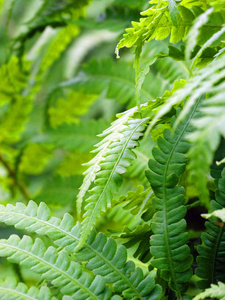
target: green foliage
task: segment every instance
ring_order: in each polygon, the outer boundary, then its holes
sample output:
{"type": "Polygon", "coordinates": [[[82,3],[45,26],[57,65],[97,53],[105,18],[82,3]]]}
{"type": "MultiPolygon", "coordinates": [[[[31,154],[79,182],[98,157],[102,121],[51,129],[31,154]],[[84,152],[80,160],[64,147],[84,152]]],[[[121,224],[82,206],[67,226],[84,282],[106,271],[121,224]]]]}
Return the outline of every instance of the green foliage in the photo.
{"type": "MultiPolygon", "coordinates": [[[[223,270],[221,267],[225,259],[224,254],[224,244],[225,236],[224,229],[223,225],[218,223],[211,217],[205,225],[208,230],[202,234],[202,240],[203,244],[200,246],[198,246],[198,251],[199,255],[197,261],[199,264],[199,268],[197,268],[196,273],[202,280],[198,284],[200,288],[205,288],[209,287],[211,283],[216,283],[219,281],[225,282],[225,278],[223,270]]],[[[219,217],[221,215],[216,212],[222,212],[225,205],[225,197],[224,182],[225,170],[221,173],[221,177],[218,182],[218,188],[215,193],[215,200],[211,200],[211,211],[214,211],[210,214],[206,216],[208,217],[215,216],[219,217]]]]}
{"type": "Polygon", "coordinates": [[[218,285],[212,284],[211,283],[211,287],[207,289],[206,290],[195,297],[194,296],[194,300],[200,300],[205,299],[209,297],[213,298],[222,299],[222,300],[225,299],[225,284],[221,282],[218,282],[218,285]]]}
{"type": "Polygon", "coordinates": [[[2,258],[0,264],[0,299],[44,299],[61,300],[103,299],[168,300],[217,298],[224,299],[224,243],[225,172],[224,167],[225,135],[224,103],[225,63],[225,12],[224,1],[206,0],[140,0],[95,0],[89,1],[53,0],[15,1],[0,1],[0,40],[0,193],[1,197],[0,212],[0,254],[2,258]],[[129,27],[131,21],[133,26],[119,39],[125,26],[129,27]],[[121,59],[116,61],[114,50],[116,45],[117,59],[120,51],[121,59]],[[204,226],[202,217],[208,219],[204,226]],[[143,10],[141,20],[138,13],[143,10]]]}
{"type": "Polygon", "coordinates": [[[177,186],[179,177],[185,170],[186,159],[186,154],[190,146],[184,139],[185,134],[190,131],[189,125],[194,115],[198,108],[198,101],[190,115],[185,121],[178,126],[174,132],[167,130],[164,131],[164,138],[158,138],[158,148],[153,148],[153,154],[154,160],[149,160],[149,170],[147,176],[157,198],[153,199],[153,207],[157,210],[152,220],[152,229],[154,234],[151,238],[151,252],[153,256],[152,265],[161,270],[161,275],[165,280],[169,281],[170,286],[177,294],[178,299],[185,288],[183,284],[189,281],[192,274],[190,267],[192,262],[189,249],[187,245],[188,237],[185,231],[186,223],[184,219],[186,211],[184,205],[185,201],[183,188],[177,186]]]}
{"type": "Polygon", "coordinates": [[[11,300],[15,299],[16,300],[24,300],[31,299],[42,300],[40,299],[48,300],[52,300],[56,299],[56,298],[52,296],[50,291],[49,288],[43,286],[39,289],[35,287],[28,288],[25,284],[21,283],[17,283],[15,279],[13,277],[11,278],[9,277],[5,279],[6,280],[0,282],[0,291],[1,299],[5,300],[6,299],[11,300]]]}
{"type": "MultiPolygon", "coordinates": [[[[151,296],[153,300],[158,298],[161,292],[161,288],[157,285],[155,287],[153,278],[149,276],[144,276],[141,268],[135,268],[135,264],[131,261],[126,262],[127,253],[124,246],[117,246],[113,239],[108,239],[100,232],[97,236],[95,230],[92,231],[85,245],[85,249],[75,253],[74,250],[80,240],[81,226],[78,222],[75,226],[72,216],[65,214],[62,220],[58,218],[50,216],[50,209],[42,202],[39,207],[31,200],[27,206],[21,203],[17,203],[15,207],[9,204],[5,207],[1,206],[0,220],[9,225],[14,225],[19,229],[25,229],[30,232],[35,232],[41,235],[47,235],[59,246],[75,256],[76,260],[82,263],[86,262],[85,268],[93,271],[97,278],[101,278],[100,276],[104,276],[104,280],[102,279],[102,287],[104,287],[104,282],[113,283],[113,287],[116,292],[121,293],[122,292],[125,298],[135,297],[137,299],[147,299],[151,296]]],[[[41,266],[48,263],[54,265],[52,272],[45,266],[47,274],[45,278],[52,281],[53,284],[60,288],[66,281],[60,282],[57,278],[66,278],[72,275],[73,267],[78,269],[75,274],[79,274],[80,266],[72,261],[69,265],[69,257],[64,250],[58,253],[55,248],[51,247],[45,251],[45,247],[41,239],[36,239],[34,246],[31,240],[27,235],[20,241],[17,236],[13,236],[8,242],[3,241],[4,249],[8,244],[9,249],[6,255],[9,256],[13,253],[17,253],[20,261],[23,256],[22,246],[23,241],[27,245],[25,250],[29,253],[24,263],[27,266],[31,267],[38,273],[41,266]],[[35,265],[35,259],[38,255],[40,263],[35,265]],[[38,249],[41,243],[41,252],[35,253],[38,249]],[[63,260],[65,265],[61,265],[61,260],[63,260]],[[32,263],[28,258],[32,259],[32,263]]],[[[89,274],[85,273],[77,278],[77,285],[84,284],[83,279],[86,275],[86,281],[91,281],[89,274]]],[[[69,294],[73,292],[71,284],[68,284],[68,288],[64,287],[61,290],[62,293],[69,294]]],[[[85,293],[85,288],[83,285],[83,293],[85,293]]],[[[109,299],[106,294],[104,299],[109,299]]],[[[16,261],[16,254],[13,259],[16,261]]],[[[72,280],[75,285],[76,280],[72,280]]],[[[40,271],[43,277],[45,275],[40,271]]]]}
{"type": "Polygon", "coordinates": [[[94,151],[98,153],[87,165],[90,165],[89,169],[85,172],[86,178],[78,196],[78,213],[80,213],[82,204],[82,197],[86,192],[90,185],[90,183],[94,181],[94,187],[88,192],[92,195],[84,201],[86,202],[84,217],[82,237],[80,247],[90,232],[90,230],[96,223],[101,212],[105,212],[107,207],[110,207],[113,199],[113,194],[117,191],[117,187],[121,184],[122,177],[121,174],[125,173],[127,168],[135,157],[132,149],[138,145],[137,141],[143,134],[144,126],[147,122],[149,118],[139,119],[131,118],[133,110],[130,112],[126,113],[118,120],[114,122],[110,128],[103,132],[102,136],[104,137],[102,141],[95,146],[98,148],[94,151]]]}

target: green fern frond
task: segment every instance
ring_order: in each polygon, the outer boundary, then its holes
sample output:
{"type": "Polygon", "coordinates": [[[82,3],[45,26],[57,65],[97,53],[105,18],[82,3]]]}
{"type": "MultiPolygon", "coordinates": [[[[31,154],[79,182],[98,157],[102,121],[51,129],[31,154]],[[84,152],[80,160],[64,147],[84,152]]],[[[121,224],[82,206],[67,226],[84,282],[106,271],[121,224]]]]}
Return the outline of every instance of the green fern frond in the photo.
{"type": "MultiPolygon", "coordinates": [[[[135,73],[132,64],[123,61],[119,61],[115,62],[110,58],[106,58],[99,60],[93,59],[82,67],[85,74],[85,76],[80,78],[79,82],[76,77],[73,84],[73,80],[69,80],[68,84],[75,87],[77,86],[81,89],[87,91],[92,94],[100,94],[104,91],[107,98],[111,99],[115,99],[119,102],[123,104],[129,103],[130,107],[135,105],[134,99],[135,91],[135,73]]],[[[140,97],[143,103],[149,99],[153,99],[157,96],[154,92],[155,89],[153,88],[156,82],[154,74],[149,73],[146,77],[146,79],[142,86],[140,93],[140,97]]]]}
{"type": "Polygon", "coordinates": [[[82,176],[76,176],[78,175],[61,178],[61,176],[57,175],[58,176],[53,176],[47,177],[43,185],[40,189],[39,193],[34,197],[35,202],[39,203],[43,201],[52,207],[66,207],[66,205],[69,209],[69,206],[74,200],[78,192],[78,189],[82,182],[82,176]]]}
{"type": "Polygon", "coordinates": [[[94,248],[98,248],[102,253],[102,257],[107,257],[107,258],[111,265],[111,271],[107,268],[103,260],[99,260],[99,258],[95,256],[93,252],[87,251],[87,248],[83,248],[80,252],[76,253],[76,258],[81,261],[88,261],[85,267],[88,269],[93,270],[94,274],[99,274],[103,276],[107,282],[113,283],[113,287],[115,291],[123,294],[126,299],[135,299],[139,300],[150,299],[160,299],[158,298],[161,294],[161,288],[159,285],[155,285],[154,279],[149,275],[146,277],[144,277],[143,272],[140,268],[135,268],[135,265],[133,261],[126,262],[126,248],[123,246],[119,246],[118,249],[114,240],[112,239],[107,239],[104,235],[100,233],[96,236],[95,231],[92,231],[86,243],[89,244],[94,248]]]}
{"type": "Polygon", "coordinates": [[[43,59],[41,69],[42,72],[46,71],[60,56],[61,54],[66,48],[72,40],[73,38],[79,34],[79,28],[77,25],[73,24],[68,24],[68,25],[62,28],[53,42],[51,43],[49,48],[43,59]]]}
{"type": "Polygon", "coordinates": [[[186,284],[192,275],[192,271],[190,267],[192,263],[192,259],[189,248],[186,244],[188,240],[188,235],[185,231],[186,225],[184,218],[186,212],[184,194],[184,189],[177,186],[178,182],[179,176],[184,172],[187,160],[186,153],[190,146],[185,140],[185,136],[190,129],[190,123],[199,105],[198,100],[189,117],[178,126],[174,132],[167,130],[164,131],[164,138],[160,137],[158,140],[158,148],[153,149],[153,156],[155,160],[149,160],[149,165],[150,171],[147,172],[148,179],[157,198],[153,199],[152,204],[156,211],[151,223],[154,235],[151,236],[151,252],[153,256],[151,263],[154,267],[160,269],[162,278],[169,282],[170,288],[176,292],[178,298],[180,299],[182,292],[186,289],[186,284]]]}
{"type": "Polygon", "coordinates": [[[123,207],[123,209],[128,210],[134,215],[137,216],[137,215],[141,216],[144,212],[145,213],[148,208],[149,204],[150,201],[151,203],[151,197],[153,193],[152,192],[150,188],[144,190],[144,187],[140,185],[140,186],[137,187],[136,191],[132,192],[134,191],[128,192],[128,196],[120,196],[119,201],[120,205],[121,203],[123,207]]]}
{"type": "MultiPolygon", "coordinates": [[[[31,95],[24,96],[23,92],[25,88],[28,84],[28,80],[26,75],[22,71],[19,65],[18,58],[13,57],[8,64],[4,65],[0,68],[0,79],[2,83],[0,89],[0,106],[5,105],[5,108],[1,114],[1,119],[0,124],[1,128],[0,139],[1,142],[9,143],[13,143],[18,141],[20,134],[23,130],[27,121],[30,112],[32,108],[32,99],[31,95]]],[[[28,69],[28,63],[24,60],[24,67],[27,72],[28,69]]]]}
{"type": "MultiPolygon", "coordinates": [[[[190,161],[188,165],[189,175],[189,181],[195,186],[198,191],[203,204],[207,204],[208,195],[207,184],[207,175],[209,172],[210,166],[213,160],[213,156],[220,143],[220,137],[225,135],[224,127],[225,121],[224,91],[224,75],[225,57],[224,55],[214,63],[216,64],[210,64],[208,69],[202,69],[202,76],[203,72],[208,73],[203,84],[207,85],[207,91],[209,95],[204,101],[201,109],[200,110],[201,115],[192,122],[195,128],[195,130],[187,136],[188,139],[192,144],[188,154],[190,161]],[[212,74],[209,67],[214,68],[214,76],[211,78],[212,74]]],[[[189,101],[193,101],[196,96],[192,93],[189,101]]]]}
{"type": "Polygon", "coordinates": [[[208,66],[197,71],[195,75],[190,79],[184,87],[175,91],[173,95],[167,99],[156,114],[151,123],[150,129],[152,129],[160,118],[162,118],[165,114],[169,112],[174,105],[182,103],[188,98],[188,99],[185,103],[184,108],[179,116],[177,122],[174,124],[177,125],[181,119],[185,117],[189,112],[190,109],[194,104],[198,98],[205,95],[205,89],[201,88],[203,86],[207,87],[207,92],[212,92],[212,93],[217,91],[216,86],[219,81],[223,79],[224,74],[225,58],[224,60],[225,55],[224,54],[219,57],[207,65],[208,66]],[[213,76],[213,74],[217,74],[217,76],[213,76]]]}
{"type": "Polygon", "coordinates": [[[97,96],[98,95],[89,94],[85,94],[81,92],[73,91],[72,91],[67,95],[68,99],[58,99],[56,103],[49,108],[48,112],[50,119],[50,123],[53,128],[55,128],[62,124],[64,122],[68,124],[75,123],[79,123],[79,117],[85,113],[86,113],[92,103],[96,100],[97,96]]]}
{"type": "Polygon", "coordinates": [[[96,136],[104,130],[109,127],[109,123],[100,119],[101,120],[96,120],[82,121],[78,124],[74,124],[69,125],[64,123],[55,129],[51,128],[47,129],[44,134],[38,136],[33,138],[34,143],[37,139],[43,143],[48,144],[54,144],[58,148],[62,148],[68,151],[70,151],[75,149],[82,153],[86,153],[92,150],[94,146],[98,141],[100,139],[96,136]]]}
{"type": "Polygon", "coordinates": [[[134,113],[134,112],[138,109],[134,108],[128,111],[117,120],[112,123],[111,127],[110,127],[104,131],[103,132],[103,136],[105,135],[106,136],[101,143],[96,145],[96,147],[98,147],[96,150],[100,152],[87,164],[91,166],[84,172],[84,176],[85,175],[82,186],[80,187],[80,191],[77,198],[77,209],[78,215],[81,215],[83,198],[91,185],[91,183],[95,181],[97,173],[101,170],[100,165],[100,163],[104,161],[105,159],[106,154],[109,152],[111,145],[114,141],[119,141],[121,137],[122,133],[126,127],[125,126],[129,119],[134,113]]]}
{"type": "Polygon", "coordinates": [[[65,251],[57,252],[55,248],[51,246],[47,249],[41,239],[37,238],[34,243],[30,237],[24,235],[22,239],[15,235],[11,235],[8,240],[0,240],[0,255],[8,258],[9,261],[20,264],[40,274],[44,278],[60,289],[61,293],[65,295],[71,295],[76,299],[95,299],[110,299],[111,295],[110,290],[106,287],[105,282],[101,276],[97,276],[94,278],[91,274],[83,272],[80,264],[73,261],[71,263],[69,255],[65,251]]]}
{"type": "Polygon", "coordinates": [[[27,206],[21,203],[17,203],[16,206],[9,204],[5,207],[1,204],[0,209],[0,220],[8,225],[13,225],[18,229],[25,229],[30,232],[35,232],[40,235],[47,235],[53,240],[56,245],[63,248],[75,256],[76,260],[87,263],[86,268],[93,271],[97,275],[102,275],[107,282],[113,284],[115,291],[122,291],[130,300],[130,297],[135,297],[135,299],[148,299],[149,295],[154,299],[158,299],[162,289],[157,285],[152,287],[153,279],[150,277],[143,277],[142,271],[134,265],[133,261],[127,261],[127,252],[124,246],[117,247],[116,242],[112,239],[106,238],[104,234],[100,233],[97,236],[95,230],[92,231],[83,249],[79,252],[73,253],[80,240],[81,226],[78,222],[75,226],[73,218],[69,214],[65,214],[62,220],[58,218],[50,216],[50,211],[46,204],[42,203],[38,206],[31,200],[27,206]],[[148,285],[148,279],[151,284],[148,285]],[[137,278],[135,276],[139,274],[137,278]]]}
{"type": "Polygon", "coordinates": [[[215,215],[216,217],[222,216],[216,212],[223,212],[225,205],[225,184],[224,186],[225,178],[225,169],[224,169],[218,182],[218,188],[215,194],[215,200],[211,201],[211,211],[214,211],[210,214],[206,216],[211,218],[205,224],[207,231],[202,234],[202,244],[197,248],[199,255],[197,259],[199,266],[196,270],[196,275],[202,279],[197,283],[200,288],[205,288],[209,287],[211,283],[216,283],[219,281],[225,282],[225,278],[223,270],[223,265],[225,261],[225,257],[224,253],[225,249],[224,245],[225,241],[225,234],[224,227],[219,225],[215,221],[211,216],[215,215]]]}
{"type": "MultiPolygon", "coordinates": [[[[101,135],[105,137],[97,146],[98,148],[94,151],[98,153],[92,161],[88,163],[92,167],[98,163],[98,171],[96,174],[96,178],[94,182],[94,187],[88,192],[92,195],[86,200],[85,212],[84,216],[81,241],[80,242],[79,247],[81,247],[97,220],[101,217],[101,213],[106,211],[107,207],[110,207],[113,199],[113,195],[118,189],[122,181],[122,174],[126,172],[127,168],[135,157],[134,151],[130,150],[137,146],[138,146],[138,141],[143,134],[145,128],[145,124],[148,122],[149,118],[139,119],[128,118],[127,122],[123,122],[122,126],[115,126],[116,122],[107,130],[101,135]],[[99,159],[103,158],[99,165],[99,159]],[[117,134],[113,130],[118,130],[117,134]]],[[[123,118],[127,119],[127,113],[119,119],[123,118]]],[[[86,174],[88,174],[88,170],[86,174]]]]}
{"type": "Polygon", "coordinates": [[[56,300],[56,298],[51,295],[50,289],[44,286],[40,287],[40,289],[36,287],[32,286],[34,287],[29,288],[23,283],[19,282],[18,284],[14,277],[11,278],[9,277],[4,280],[5,281],[0,281],[0,296],[1,300],[56,300]]]}
{"type": "Polygon", "coordinates": [[[188,33],[186,37],[187,42],[186,44],[185,57],[188,61],[191,57],[191,53],[197,44],[197,39],[200,32],[200,28],[205,24],[207,23],[209,16],[213,11],[213,8],[210,8],[205,12],[195,19],[194,23],[192,27],[188,33]]]}
{"type": "Polygon", "coordinates": [[[171,20],[171,12],[170,5],[168,5],[168,1],[152,1],[149,3],[154,5],[151,8],[141,13],[142,17],[139,22],[132,22],[133,28],[126,29],[127,32],[117,46],[117,54],[120,48],[125,47],[130,47],[138,45],[143,45],[144,43],[153,39],[160,40],[167,38],[170,34],[170,42],[176,43],[183,39],[186,35],[191,26],[193,21],[195,17],[193,13],[188,9],[181,5],[177,5],[173,11],[173,16],[171,20]]]}
{"type": "Polygon", "coordinates": [[[33,175],[41,173],[48,161],[52,155],[51,147],[50,145],[38,144],[30,143],[23,151],[21,155],[21,159],[19,165],[19,171],[28,174],[33,174],[33,175]],[[38,157],[38,162],[37,160],[38,157]]]}
{"type": "Polygon", "coordinates": [[[202,300],[210,297],[210,299],[215,299],[215,298],[223,300],[225,300],[225,284],[221,282],[217,282],[219,283],[216,286],[215,284],[211,284],[211,287],[207,289],[206,290],[195,297],[194,296],[193,300],[202,300]]]}

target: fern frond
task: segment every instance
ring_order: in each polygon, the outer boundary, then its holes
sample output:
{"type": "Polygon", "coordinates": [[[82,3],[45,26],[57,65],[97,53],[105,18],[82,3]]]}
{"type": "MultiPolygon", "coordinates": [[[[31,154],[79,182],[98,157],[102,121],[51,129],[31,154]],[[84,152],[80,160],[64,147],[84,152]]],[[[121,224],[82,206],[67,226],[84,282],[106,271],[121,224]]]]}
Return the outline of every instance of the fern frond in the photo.
{"type": "Polygon", "coordinates": [[[68,99],[58,99],[56,103],[49,108],[48,112],[50,119],[50,123],[53,128],[55,128],[62,124],[64,122],[68,124],[75,123],[79,123],[79,117],[85,113],[86,113],[90,106],[96,100],[97,96],[98,95],[89,94],[85,94],[81,92],[73,91],[71,91],[67,96],[68,99]]]}
{"type": "Polygon", "coordinates": [[[211,284],[210,288],[206,289],[206,290],[195,297],[194,296],[193,300],[202,300],[210,297],[210,299],[215,299],[215,298],[223,300],[225,300],[225,284],[219,281],[217,285],[213,284],[211,284]]]}
{"type": "Polygon", "coordinates": [[[68,151],[75,149],[80,152],[88,152],[92,150],[94,145],[98,142],[99,139],[96,135],[98,134],[108,127],[109,127],[109,123],[102,120],[90,120],[88,121],[82,121],[78,124],[70,124],[72,125],[64,124],[60,125],[57,129],[48,128],[43,135],[37,136],[32,139],[34,142],[37,139],[43,143],[48,144],[54,144],[57,148],[62,148],[68,151]]]}
{"type": "Polygon", "coordinates": [[[186,211],[184,204],[184,189],[177,186],[178,182],[179,176],[184,172],[187,160],[186,153],[190,146],[185,140],[185,135],[190,129],[190,123],[199,105],[199,100],[188,118],[178,126],[174,132],[167,130],[164,131],[164,138],[158,138],[158,148],[154,148],[152,152],[155,160],[149,160],[149,166],[150,170],[147,174],[148,179],[157,198],[153,199],[152,204],[156,211],[151,223],[152,225],[153,236],[151,236],[151,246],[150,250],[153,256],[151,263],[154,267],[160,269],[162,278],[169,282],[170,288],[176,292],[178,298],[181,299],[181,294],[186,288],[186,284],[190,279],[192,272],[190,267],[192,263],[192,259],[189,248],[186,244],[188,240],[188,235],[185,231],[186,225],[184,218],[186,211]]]}
{"type": "Polygon", "coordinates": [[[97,173],[101,170],[100,164],[105,160],[104,156],[109,152],[111,144],[115,141],[120,141],[121,136],[126,124],[131,116],[133,115],[137,108],[133,108],[128,111],[117,120],[112,123],[111,127],[110,127],[104,131],[103,132],[103,136],[106,135],[106,136],[102,141],[101,143],[96,145],[97,149],[94,151],[99,151],[99,153],[86,165],[90,165],[90,166],[84,173],[85,176],[83,182],[82,186],[80,187],[80,191],[77,197],[77,209],[78,215],[81,215],[83,198],[91,185],[91,183],[95,181],[97,173]]]}
{"type": "MultiPolygon", "coordinates": [[[[223,265],[225,261],[225,254],[224,256],[225,248],[225,234],[224,227],[217,224],[213,218],[210,218],[205,224],[207,231],[202,234],[202,244],[197,248],[199,255],[197,259],[199,266],[196,270],[196,275],[203,279],[196,283],[201,288],[205,288],[209,287],[211,283],[216,283],[219,281],[225,282],[225,278],[223,265]]],[[[225,169],[224,169],[218,182],[218,188],[215,194],[215,200],[211,201],[211,211],[214,211],[206,217],[210,217],[214,215],[218,217],[221,216],[220,213],[218,214],[217,212],[223,212],[225,205],[225,188],[224,184],[225,178],[225,169]]]]}
{"type": "Polygon", "coordinates": [[[110,299],[111,295],[110,290],[106,287],[105,282],[101,276],[94,277],[88,273],[82,272],[82,268],[78,263],[71,261],[69,256],[66,251],[57,252],[55,248],[51,246],[47,249],[41,239],[37,238],[34,243],[30,237],[24,235],[22,239],[15,235],[11,235],[8,240],[0,240],[0,255],[8,258],[9,261],[20,264],[40,274],[44,278],[60,289],[61,293],[65,295],[71,295],[77,299],[96,299],[110,299]]]}
{"type": "Polygon", "coordinates": [[[39,203],[43,201],[47,204],[52,207],[65,207],[70,205],[74,199],[77,194],[78,189],[82,182],[82,176],[70,176],[66,178],[62,178],[62,177],[58,175],[59,176],[53,176],[47,177],[45,181],[43,186],[41,188],[39,193],[34,198],[35,202],[39,203]]]}
{"type": "Polygon", "coordinates": [[[197,38],[200,32],[200,28],[205,24],[207,23],[209,16],[213,11],[213,8],[210,8],[205,12],[195,19],[194,23],[192,27],[188,33],[186,37],[187,43],[186,42],[185,56],[186,60],[189,60],[191,57],[191,53],[197,44],[197,38]]]}
{"type": "Polygon", "coordinates": [[[50,212],[46,204],[42,203],[38,207],[35,202],[30,201],[27,207],[21,203],[17,203],[15,207],[9,203],[5,208],[2,204],[0,207],[0,220],[8,225],[13,225],[18,229],[25,229],[30,232],[35,232],[40,235],[48,235],[54,242],[57,246],[64,248],[70,253],[74,255],[76,259],[82,262],[87,262],[86,268],[92,270],[97,275],[103,276],[106,281],[113,284],[115,291],[124,292],[124,295],[131,295],[137,299],[150,299],[146,295],[151,295],[152,299],[158,299],[161,292],[160,286],[156,285],[154,289],[151,284],[148,286],[147,282],[153,282],[151,277],[143,277],[142,271],[134,265],[133,261],[127,261],[127,252],[124,246],[117,247],[116,243],[113,239],[107,238],[102,233],[96,234],[95,230],[92,231],[87,241],[84,245],[84,249],[76,253],[74,251],[79,242],[81,231],[81,226],[78,222],[75,226],[73,218],[69,214],[65,214],[62,220],[58,218],[50,216],[50,212]],[[141,276],[135,279],[137,273],[141,276]]]}
{"type": "Polygon", "coordinates": [[[34,287],[29,288],[23,283],[17,283],[17,281],[12,277],[13,278],[7,277],[4,281],[0,281],[0,296],[1,300],[56,300],[56,298],[51,295],[50,289],[44,286],[40,287],[40,290],[39,288],[32,286],[34,287]]]}
{"type": "Polygon", "coordinates": [[[137,187],[136,191],[132,192],[134,191],[128,192],[128,196],[120,196],[119,201],[120,205],[121,203],[123,207],[123,209],[128,210],[134,215],[137,216],[142,216],[143,212],[144,214],[148,208],[149,204],[149,202],[151,202],[152,195],[153,193],[150,188],[144,190],[144,187],[140,185],[140,186],[137,187]]]}
{"type": "MultiPolygon", "coordinates": [[[[108,99],[115,99],[119,102],[123,104],[129,103],[130,107],[135,105],[134,99],[135,91],[135,73],[132,64],[126,62],[120,61],[115,62],[110,58],[105,58],[100,60],[93,59],[89,62],[83,66],[84,76],[79,78],[74,77],[74,83],[72,79],[68,81],[68,85],[74,86],[75,88],[79,88],[88,92],[92,94],[100,94],[104,91],[108,99]]],[[[154,74],[150,73],[146,76],[146,79],[142,86],[140,93],[140,98],[142,99],[142,103],[150,99],[154,99],[157,95],[155,91],[155,87],[156,81],[154,74]]]]}
{"type": "MultiPolygon", "coordinates": [[[[22,94],[25,88],[28,84],[27,77],[20,68],[19,63],[17,58],[13,57],[8,64],[2,66],[0,70],[0,79],[2,83],[0,89],[0,106],[1,106],[7,103],[8,106],[1,115],[0,128],[1,126],[0,142],[10,143],[14,143],[18,141],[20,135],[24,128],[28,118],[30,112],[32,108],[32,99],[31,95],[25,96],[22,94]]],[[[24,60],[24,65],[27,72],[28,67],[28,63],[24,60]]]]}
{"type": "Polygon", "coordinates": [[[42,144],[38,144],[30,143],[23,151],[21,155],[21,159],[19,165],[19,171],[27,174],[40,174],[44,168],[48,161],[52,155],[51,146],[46,145],[42,144]],[[38,157],[38,162],[37,160],[38,157]]]}
{"type": "MultiPolygon", "coordinates": [[[[100,217],[101,213],[106,211],[107,207],[110,207],[113,199],[113,194],[116,192],[122,181],[122,174],[126,172],[127,168],[135,157],[134,151],[130,150],[137,146],[138,146],[138,141],[142,135],[146,124],[149,118],[139,119],[132,119],[132,118],[126,121],[119,128],[116,139],[111,137],[116,133],[112,132],[114,125],[102,134],[105,138],[98,144],[95,152],[99,152],[93,160],[89,164],[92,168],[93,163],[96,164],[96,160],[99,161],[99,153],[103,160],[99,165],[99,171],[96,175],[96,178],[94,182],[95,186],[89,191],[91,195],[86,201],[85,212],[84,216],[81,240],[79,246],[80,248],[96,222],[100,217]],[[105,149],[103,153],[101,149],[105,149]],[[105,151],[106,146],[108,151],[105,151]]],[[[127,118],[127,112],[123,117],[127,118]]]]}
{"type": "Polygon", "coordinates": [[[48,68],[59,58],[61,54],[66,48],[72,40],[73,38],[79,34],[79,28],[77,25],[73,24],[68,24],[68,25],[61,29],[54,41],[51,43],[49,48],[43,59],[42,63],[41,70],[43,73],[48,68]]]}
{"type": "Polygon", "coordinates": [[[161,40],[167,38],[170,34],[170,42],[176,43],[183,39],[186,35],[191,26],[194,19],[194,14],[188,9],[180,5],[176,6],[173,10],[174,13],[171,20],[171,12],[170,5],[168,5],[168,1],[161,1],[156,3],[155,1],[151,1],[153,5],[151,8],[141,13],[144,18],[141,18],[139,23],[137,22],[132,22],[133,28],[126,29],[126,33],[127,32],[117,46],[116,51],[118,54],[119,49],[123,47],[131,47],[136,45],[140,45],[155,38],[157,40],[161,40]],[[177,10],[179,13],[178,15],[177,10]]]}
{"type": "MultiPolygon", "coordinates": [[[[222,66],[214,81],[207,89],[210,94],[208,98],[204,100],[202,107],[200,110],[201,114],[198,118],[193,120],[193,124],[196,130],[187,136],[188,140],[193,144],[188,153],[188,156],[190,160],[188,166],[189,174],[189,181],[197,188],[202,203],[207,205],[208,194],[207,185],[207,175],[209,172],[210,166],[213,160],[214,153],[219,145],[221,136],[225,137],[224,125],[225,123],[225,108],[223,100],[224,98],[224,76],[225,72],[222,66]]],[[[209,78],[204,84],[210,84],[211,78],[209,78]]],[[[225,56],[223,56],[223,66],[224,64],[224,60],[225,56]]]]}

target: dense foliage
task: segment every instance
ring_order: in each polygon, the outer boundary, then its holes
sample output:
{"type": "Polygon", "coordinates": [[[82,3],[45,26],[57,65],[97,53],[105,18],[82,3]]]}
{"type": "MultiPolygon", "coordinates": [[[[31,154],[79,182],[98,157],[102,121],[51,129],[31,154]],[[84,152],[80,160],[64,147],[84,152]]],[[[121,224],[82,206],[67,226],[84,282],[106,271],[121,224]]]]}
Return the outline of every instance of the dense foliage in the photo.
{"type": "Polygon", "coordinates": [[[60,0],[9,0],[0,2],[0,143],[0,257],[0,299],[65,299],[151,299],[225,299],[225,169],[225,100],[225,6],[223,0],[144,0],[60,0]]]}

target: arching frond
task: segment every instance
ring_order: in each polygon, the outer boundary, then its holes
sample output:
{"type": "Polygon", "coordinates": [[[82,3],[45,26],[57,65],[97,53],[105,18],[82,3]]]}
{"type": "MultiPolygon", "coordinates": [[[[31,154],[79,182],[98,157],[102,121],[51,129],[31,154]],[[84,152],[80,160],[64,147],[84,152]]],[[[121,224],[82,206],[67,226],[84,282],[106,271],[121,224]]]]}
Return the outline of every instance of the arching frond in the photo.
{"type": "Polygon", "coordinates": [[[96,145],[96,147],[98,147],[95,151],[99,151],[99,153],[87,164],[90,165],[90,166],[84,174],[85,175],[82,186],[80,187],[80,191],[77,198],[77,205],[78,215],[80,215],[81,214],[82,204],[83,199],[86,193],[90,187],[92,182],[94,182],[96,178],[97,173],[101,170],[100,164],[106,159],[104,158],[109,151],[110,147],[114,140],[115,141],[119,141],[121,137],[121,133],[125,129],[125,125],[137,109],[138,108],[133,108],[128,111],[117,120],[112,123],[111,127],[103,131],[103,136],[106,135],[106,136],[101,143],[96,145]]]}
{"type": "Polygon", "coordinates": [[[40,289],[36,287],[32,286],[34,287],[29,288],[23,283],[19,282],[18,284],[14,277],[11,278],[9,277],[4,280],[5,281],[0,281],[0,296],[1,300],[56,300],[56,298],[51,295],[51,293],[50,289],[44,286],[40,287],[40,289]]]}
{"type": "Polygon", "coordinates": [[[113,287],[116,292],[122,292],[127,299],[134,296],[134,299],[149,299],[148,297],[152,297],[151,299],[157,299],[161,293],[161,288],[154,284],[153,278],[149,276],[144,276],[142,270],[136,267],[132,261],[127,261],[127,252],[124,246],[117,247],[116,243],[113,239],[107,238],[102,233],[96,234],[95,230],[92,231],[83,249],[79,252],[73,253],[80,240],[81,226],[78,222],[75,226],[73,218],[69,214],[65,214],[62,220],[50,216],[50,212],[46,204],[41,203],[39,207],[31,200],[27,206],[19,202],[14,206],[9,204],[5,207],[1,204],[0,216],[0,220],[9,225],[13,225],[18,229],[25,229],[30,232],[35,232],[41,235],[48,235],[58,246],[63,248],[75,256],[76,260],[86,263],[86,268],[93,271],[95,275],[99,275],[103,276],[106,282],[113,284],[113,287]]]}
{"type": "MultiPolygon", "coordinates": [[[[92,168],[94,162],[94,167],[100,158],[103,157],[102,161],[98,166],[99,169],[94,182],[94,187],[89,191],[91,195],[86,201],[85,212],[84,216],[81,240],[79,246],[80,248],[83,242],[85,241],[94,225],[99,218],[101,213],[106,211],[107,207],[110,207],[113,199],[113,195],[118,189],[122,181],[122,174],[125,173],[127,168],[135,157],[135,153],[131,150],[138,145],[138,141],[143,134],[148,118],[140,119],[129,118],[126,122],[122,123],[118,128],[117,136],[115,138],[115,131],[112,131],[115,124],[103,133],[104,139],[97,146],[99,147],[94,151],[99,153],[95,157],[89,164],[92,168]]],[[[127,113],[121,117],[127,119],[127,113]]]]}
{"type": "Polygon", "coordinates": [[[104,279],[99,276],[93,277],[91,274],[83,272],[81,267],[78,263],[71,261],[66,251],[57,252],[55,248],[51,246],[47,249],[41,239],[37,238],[34,243],[30,237],[24,235],[22,239],[15,235],[11,235],[8,240],[0,240],[0,255],[8,258],[11,262],[18,263],[40,274],[44,278],[60,289],[61,293],[65,295],[71,295],[77,299],[96,299],[110,299],[111,295],[110,290],[106,287],[104,279]]]}

